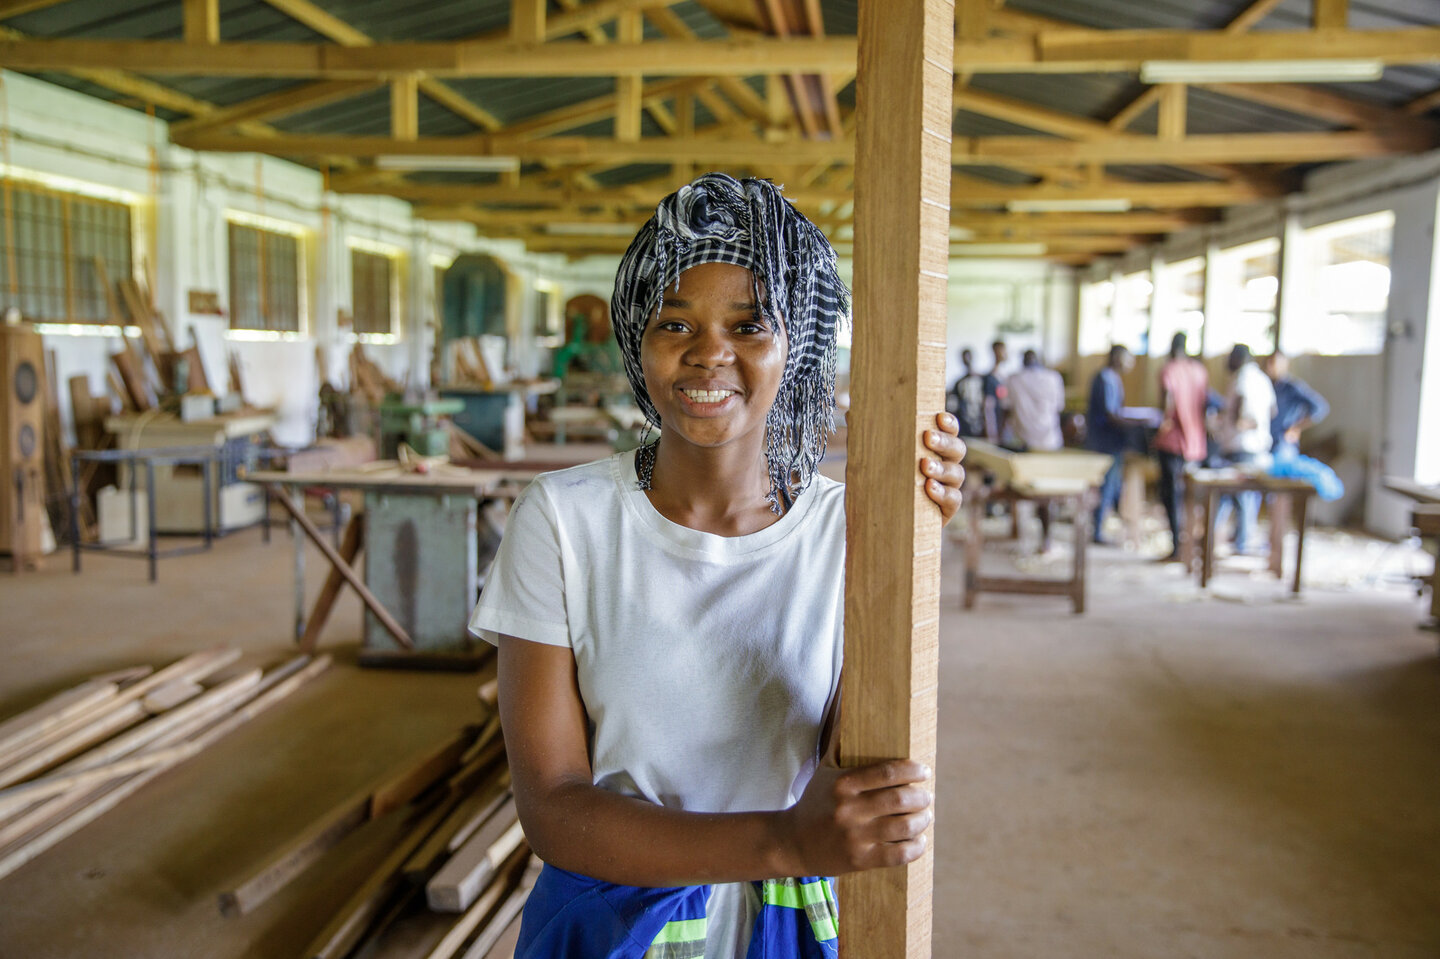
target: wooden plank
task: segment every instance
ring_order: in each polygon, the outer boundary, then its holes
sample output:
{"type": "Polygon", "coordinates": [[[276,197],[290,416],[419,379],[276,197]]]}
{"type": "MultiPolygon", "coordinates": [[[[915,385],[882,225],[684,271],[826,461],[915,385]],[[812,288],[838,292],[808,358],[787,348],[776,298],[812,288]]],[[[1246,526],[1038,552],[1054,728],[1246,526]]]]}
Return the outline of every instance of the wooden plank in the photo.
{"type": "Polygon", "coordinates": [[[406,863],[403,869],[407,881],[417,884],[424,884],[434,875],[443,859],[468,841],[485,822],[492,818],[509,796],[507,769],[500,767],[493,770],[489,781],[463,800],[406,863]]]}
{"type": "Polygon", "coordinates": [[[406,804],[454,766],[437,762],[437,757],[458,757],[456,743],[468,744],[468,738],[463,735],[445,741],[439,748],[428,747],[418,760],[408,759],[399,772],[390,772],[353,793],[307,827],[267,859],[265,863],[244,881],[220,893],[219,908],[223,916],[238,917],[253,910],[302,873],[322,855],[361,825],[406,804]]]}
{"type": "Polygon", "coordinates": [[[144,720],[149,715],[139,702],[129,702],[103,713],[54,741],[42,744],[37,748],[20,755],[13,755],[0,771],[0,787],[8,786],[22,781],[109,738],[117,732],[144,720]]]}
{"type": "MultiPolygon", "coordinates": [[[[98,766],[148,744],[168,745],[194,730],[217,709],[224,708],[236,700],[231,686],[255,687],[254,676],[242,676],[211,691],[202,702],[192,703],[181,723],[169,722],[152,732],[159,720],[133,730],[124,736],[68,763],[57,771],[63,773],[75,772],[98,766]]],[[[17,818],[0,829],[0,846],[11,843],[61,819],[86,803],[93,794],[82,789],[60,796],[27,810],[17,818]]],[[[139,702],[125,704],[124,711],[143,710],[139,702]]]]}
{"type": "Polygon", "coordinates": [[[401,646],[407,649],[414,649],[414,644],[408,634],[363,583],[353,569],[343,560],[335,549],[293,500],[287,491],[278,484],[271,483],[271,493],[294,519],[308,538],[319,548],[331,565],[359,595],[362,601],[382,625],[401,646]]]}
{"type": "Polygon", "coordinates": [[[140,362],[132,352],[120,352],[111,355],[111,361],[119,375],[123,391],[123,397],[133,409],[143,412],[154,408],[155,400],[140,362]]]}
{"type": "MultiPolygon", "coordinates": [[[[917,469],[897,469],[928,454],[920,439],[943,407],[950,178],[950,116],[953,9],[937,0],[901,5],[862,0],[859,10],[854,337],[846,504],[847,530],[844,667],[839,732],[840,761],[848,767],[903,756],[934,767],[938,623],[940,514],[925,494],[917,469]]],[[[840,880],[841,950],[854,959],[930,956],[932,850],[919,858],[906,866],[849,874],[840,880]]]]}
{"type": "MultiPolygon", "coordinates": [[[[299,645],[302,652],[313,653],[318,643],[321,632],[345,583],[345,579],[337,568],[332,567],[312,609],[299,645]]],[[[351,517],[346,526],[339,552],[340,558],[348,565],[353,566],[363,545],[364,518],[360,513],[351,517]]]]}
{"type": "Polygon", "coordinates": [[[19,753],[31,751],[41,745],[57,740],[89,722],[104,712],[141,698],[161,686],[178,679],[201,679],[235,661],[240,655],[238,650],[213,649],[192,654],[91,705],[86,709],[68,711],[66,715],[47,722],[41,727],[30,726],[12,733],[0,743],[0,762],[11,760],[19,753]]]}
{"type": "Polygon", "coordinates": [[[181,745],[149,751],[101,765],[68,773],[58,773],[0,790],[0,820],[7,818],[18,810],[55,795],[99,784],[187,757],[199,749],[192,744],[181,745]]]}
{"type": "Polygon", "coordinates": [[[36,706],[12,717],[0,724],[0,748],[31,739],[114,696],[120,687],[114,681],[98,680],[87,681],[53,696],[36,706]]]}
{"type": "Polygon", "coordinates": [[[340,959],[353,949],[372,920],[380,913],[389,897],[401,882],[399,869],[449,811],[449,806],[442,804],[424,814],[392,848],[390,852],[315,938],[301,955],[310,959],[340,959]]]}
{"type": "Polygon", "coordinates": [[[477,832],[459,848],[426,885],[426,898],[429,908],[436,912],[463,912],[474,902],[499,867],[518,847],[524,838],[513,798],[507,798],[477,832]]]}
{"type": "Polygon", "coordinates": [[[508,881],[517,870],[525,866],[530,857],[530,848],[523,842],[506,862],[499,877],[486,890],[462,915],[440,941],[426,954],[425,959],[451,959],[464,945],[466,941],[502,901],[512,886],[508,881]]]}
{"type": "Polygon", "coordinates": [[[530,860],[518,883],[514,886],[481,933],[463,955],[461,959],[488,959],[499,940],[518,918],[534,886],[538,880],[542,865],[539,860],[530,860]]]}
{"type": "MultiPolygon", "coordinates": [[[[183,760],[173,761],[137,774],[129,779],[89,797],[87,803],[73,814],[36,835],[27,837],[21,846],[13,846],[0,855],[0,878],[4,877],[105,813],[183,760]]],[[[331,658],[324,656],[307,663],[301,658],[271,673],[255,690],[264,690],[220,721],[194,735],[191,729],[175,731],[168,740],[156,746],[170,746],[188,738],[201,751],[216,740],[277,703],[329,666],[331,658]]]]}

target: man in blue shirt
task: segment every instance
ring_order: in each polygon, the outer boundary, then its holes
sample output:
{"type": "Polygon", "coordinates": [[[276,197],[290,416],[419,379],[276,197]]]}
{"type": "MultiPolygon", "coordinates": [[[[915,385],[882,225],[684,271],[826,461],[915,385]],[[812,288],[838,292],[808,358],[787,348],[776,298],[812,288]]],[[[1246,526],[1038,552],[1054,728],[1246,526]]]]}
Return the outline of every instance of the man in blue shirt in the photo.
{"type": "Polygon", "coordinates": [[[1124,452],[1133,446],[1133,423],[1123,416],[1124,400],[1123,375],[1133,368],[1134,358],[1126,347],[1117,344],[1110,349],[1106,366],[1097,373],[1091,383],[1087,413],[1086,449],[1112,455],[1113,461],[1102,482],[1099,498],[1094,510],[1093,541],[1102,544],[1108,542],[1102,537],[1103,521],[1108,510],[1118,508],[1123,476],[1124,452]]]}
{"type": "Polygon", "coordinates": [[[1325,419],[1330,409],[1325,399],[1304,381],[1289,375],[1289,359],[1278,350],[1264,360],[1264,371],[1273,382],[1276,402],[1276,412],[1271,422],[1272,456],[1276,459],[1288,459],[1298,454],[1298,440],[1304,429],[1325,419]]]}

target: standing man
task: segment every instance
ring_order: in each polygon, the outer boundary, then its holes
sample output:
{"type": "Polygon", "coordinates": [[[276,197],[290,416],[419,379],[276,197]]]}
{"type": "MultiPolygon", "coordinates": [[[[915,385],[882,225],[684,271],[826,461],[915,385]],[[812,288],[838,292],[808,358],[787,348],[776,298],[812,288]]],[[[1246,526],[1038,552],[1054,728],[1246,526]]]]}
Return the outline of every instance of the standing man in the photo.
{"type": "Polygon", "coordinates": [[[1179,558],[1179,551],[1185,531],[1185,519],[1183,515],[1184,479],[1187,468],[1204,460],[1207,448],[1206,425],[1206,403],[1209,386],[1208,373],[1203,363],[1186,353],[1186,333],[1177,331],[1172,340],[1167,361],[1160,371],[1160,386],[1164,418],[1154,440],[1160,467],[1160,492],[1172,532],[1172,550],[1164,561],[1173,561],[1179,558]]]}
{"type": "MultiPolygon", "coordinates": [[[[1050,451],[1060,449],[1063,444],[1060,419],[1065,403],[1063,379],[1059,373],[1043,366],[1035,350],[1027,348],[1022,357],[1022,368],[1010,376],[1006,384],[1005,406],[1018,445],[1022,451],[1050,451]]],[[[1044,501],[1036,508],[1042,531],[1042,553],[1051,547],[1049,503],[1044,501]]]]}
{"type": "MultiPolygon", "coordinates": [[[[1229,355],[1227,367],[1232,374],[1232,381],[1221,418],[1219,433],[1222,454],[1232,465],[1253,470],[1267,470],[1271,461],[1271,424],[1275,414],[1276,394],[1270,379],[1255,362],[1248,345],[1236,344],[1229,355]]],[[[1244,554],[1259,549],[1254,538],[1263,495],[1257,490],[1236,495],[1237,515],[1234,542],[1236,552],[1244,554]]],[[[1229,497],[1221,503],[1220,522],[1228,511],[1229,497]]]]}
{"type": "Polygon", "coordinates": [[[953,384],[947,398],[947,411],[955,415],[959,423],[959,435],[969,437],[986,437],[985,416],[985,378],[973,369],[973,351],[967,347],[961,350],[960,356],[964,372],[953,384]]]}
{"type": "Polygon", "coordinates": [[[984,399],[985,435],[990,442],[998,444],[1001,440],[1002,408],[1006,393],[1005,383],[1000,373],[1001,368],[1008,358],[1007,347],[1003,340],[997,340],[992,343],[992,350],[994,359],[991,371],[984,378],[984,399]]]}
{"type": "Polygon", "coordinates": [[[1331,409],[1326,400],[1303,380],[1289,376],[1289,358],[1277,350],[1264,360],[1264,371],[1272,382],[1275,394],[1275,415],[1270,425],[1272,442],[1271,455],[1276,460],[1291,459],[1298,455],[1298,441],[1303,430],[1324,420],[1331,409]]]}
{"type": "Polygon", "coordinates": [[[1103,480],[1094,513],[1093,541],[1098,544],[1108,544],[1102,534],[1103,522],[1108,510],[1118,508],[1123,476],[1124,452],[1133,445],[1130,438],[1132,423],[1123,416],[1124,402],[1123,375],[1133,368],[1135,358],[1127,348],[1118,344],[1111,347],[1106,364],[1093,378],[1089,392],[1086,445],[1089,450],[1112,455],[1113,461],[1103,480]]]}

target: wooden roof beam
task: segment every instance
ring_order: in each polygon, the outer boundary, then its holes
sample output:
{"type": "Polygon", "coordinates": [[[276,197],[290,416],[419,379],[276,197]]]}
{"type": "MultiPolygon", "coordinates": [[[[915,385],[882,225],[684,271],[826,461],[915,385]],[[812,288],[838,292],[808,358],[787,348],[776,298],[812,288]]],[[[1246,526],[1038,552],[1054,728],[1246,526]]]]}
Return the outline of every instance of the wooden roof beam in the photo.
{"type": "Polygon", "coordinates": [[[1294,113],[1313,117],[1340,125],[1362,129],[1372,129],[1416,122],[1402,110],[1398,110],[1370,102],[1356,100],[1304,84],[1218,83],[1203,84],[1205,89],[1224,95],[1281,109],[1294,113]]]}
{"type": "MultiPolygon", "coordinates": [[[[363,79],[417,70],[438,77],[529,77],[614,76],[642,62],[650,75],[738,77],[765,74],[840,72],[854,68],[855,38],[830,36],[822,38],[750,38],[713,41],[670,40],[599,47],[574,43],[531,45],[505,41],[405,43],[350,47],[299,43],[226,43],[203,45],[151,40],[33,39],[0,43],[0,66],[18,70],[89,68],[128,68],[142,62],[148,74],[297,77],[320,79],[363,79]]],[[[1148,60],[1244,61],[1257,59],[1324,60],[1340,55],[1396,65],[1440,63],[1440,27],[1417,27],[1403,30],[1272,32],[1253,35],[1171,30],[1071,30],[1037,34],[1032,40],[971,42],[957,46],[957,62],[973,73],[1041,72],[1072,73],[1135,71],[1148,60]]],[[[277,0],[291,5],[301,0],[277,0]]]]}
{"type": "Polygon", "coordinates": [[[48,8],[64,1],[65,0],[0,0],[0,20],[6,19],[48,8]]]}
{"type": "MultiPolygon", "coordinates": [[[[422,138],[405,142],[390,137],[326,135],[239,136],[201,132],[177,137],[175,142],[194,149],[224,152],[256,152],[295,156],[346,155],[359,158],[396,153],[433,156],[516,155],[526,159],[627,163],[707,162],[749,165],[766,165],[853,160],[853,141],[751,142],[730,137],[650,138],[631,143],[584,137],[521,138],[502,134],[422,138]]],[[[951,160],[958,165],[1003,163],[1008,159],[1038,163],[1148,163],[1152,164],[1314,162],[1423,151],[1435,145],[1429,130],[1404,129],[1369,132],[1196,135],[1173,140],[1131,135],[1080,141],[1027,136],[956,139],[951,160]]]]}
{"type": "Polygon", "coordinates": [[[204,44],[214,44],[220,42],[220,16],[218,0],[182,0],[183,37],[187,43],[204,44]]]}

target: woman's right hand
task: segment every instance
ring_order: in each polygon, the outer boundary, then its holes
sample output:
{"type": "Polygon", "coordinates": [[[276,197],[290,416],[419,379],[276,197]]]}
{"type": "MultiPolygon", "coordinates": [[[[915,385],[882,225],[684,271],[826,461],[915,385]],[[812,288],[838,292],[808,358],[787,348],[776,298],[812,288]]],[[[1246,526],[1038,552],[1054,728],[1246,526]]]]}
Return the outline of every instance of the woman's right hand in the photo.
{"type": "Polygon", "coordinates": [[[798,802],[777,816],[781,842],[792,864],[787,872],[792,875],[831,876],[859,870],[905,864],[918,858],[926,849],[925,831],[933,821],[933,794],[929,787],[932,772],[922,764],[907,760],[895,760],[843,770],[827,762],[821,764],[798,802]]]}

